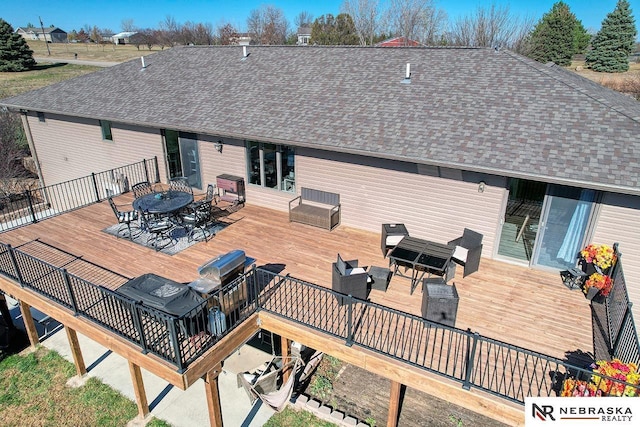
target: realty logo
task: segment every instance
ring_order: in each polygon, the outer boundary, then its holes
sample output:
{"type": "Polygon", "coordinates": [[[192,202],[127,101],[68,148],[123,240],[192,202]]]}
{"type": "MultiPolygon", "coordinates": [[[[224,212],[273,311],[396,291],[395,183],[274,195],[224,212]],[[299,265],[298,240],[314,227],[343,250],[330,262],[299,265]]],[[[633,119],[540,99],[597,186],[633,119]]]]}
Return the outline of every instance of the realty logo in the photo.
{"type": "Polygon", "coordinates": [[[533,402],[532,407],[532,416],[541,420],[542,421],[547,421],[548,418],[552,421],[556,421],[553,415],[554,407],[551,405],[541,405],[539,406],[533,402]]]}

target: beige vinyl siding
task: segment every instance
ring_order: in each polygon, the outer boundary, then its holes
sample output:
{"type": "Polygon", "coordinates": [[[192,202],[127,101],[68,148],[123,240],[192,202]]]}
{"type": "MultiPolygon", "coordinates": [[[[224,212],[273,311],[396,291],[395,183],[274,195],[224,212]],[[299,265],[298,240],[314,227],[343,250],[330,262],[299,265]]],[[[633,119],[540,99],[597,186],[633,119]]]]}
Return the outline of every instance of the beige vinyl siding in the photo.
{"type": "Polygon", "coordinates": [[[144,128],[116,123],[112,123],[113,142],[103,140],[99,120],[83,119],[47,114],[45,122],[40,122],[36,113],[29,115],[28,120],[46,186],[128,164],[138,162],[146,158],[159,157],[160,177],[166,174],[164,167],[162,141],[159,130],[144,128]]]}
{"type": "Polygon", "coordinates": [[[633,311],[636,327],[640,326],[640,279],[640,232],[638,226],[640,222],[640,197],[610,193],[605,193],[602,202],[593,239],[594,244],[608,244],[619,243],[619,249],[622,254],[624,272],[630,298],[633,303],[633,311]]]}

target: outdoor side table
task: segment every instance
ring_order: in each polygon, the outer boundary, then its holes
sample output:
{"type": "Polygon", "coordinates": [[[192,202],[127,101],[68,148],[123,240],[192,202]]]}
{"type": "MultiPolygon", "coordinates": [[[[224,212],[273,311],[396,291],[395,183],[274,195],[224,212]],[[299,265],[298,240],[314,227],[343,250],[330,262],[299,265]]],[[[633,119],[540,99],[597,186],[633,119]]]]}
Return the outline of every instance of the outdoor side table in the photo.
{"type": "Polygon", "coordinates": [[[382,290],[380,291],[386,292],[390,281],[391,275],[391,270],[385,267],[371,266],[369,269],[368,273],[372,280],[371,289],[382,290]]]}
{"type": "Polygon", "coordinates": [[[424,319],[450,326],[455,326],[459,299],[455,285],[447,285],[442,278],[428,278],[423,280],[422,315],[424,319]]]}
{"type": "Polygon", "coordinates": [[[565,286],[566,286],[570,289],[580,289],[583,285],[586,278],[587,274],[581,270],[576,268],[572,268],[560,272],[561,278],[565,286]]]}

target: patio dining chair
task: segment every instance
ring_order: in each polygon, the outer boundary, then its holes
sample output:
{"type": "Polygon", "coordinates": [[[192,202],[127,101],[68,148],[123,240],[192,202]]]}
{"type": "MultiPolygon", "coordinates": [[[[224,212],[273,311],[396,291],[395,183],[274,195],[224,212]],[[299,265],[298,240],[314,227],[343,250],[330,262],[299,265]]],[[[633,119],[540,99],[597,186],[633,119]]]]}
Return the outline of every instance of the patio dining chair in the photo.
{"type": "Polygon", "coordinates": [[[455,248],[452,258],[454,262],[464,267],[463,277],[464,277],[478,270],[479,266],[482,249],[482,243],[483,235],[469,229],[465,228],[463,232],[463,236],[448,242],[448,245],[456,247],[455,248]]]}
{"type": "Polygon", "coordinates": [[[152,185],[148,181],[145,181],[134,184],[131,189],[135,198],[138,198],[147,194],[150,194],[154,192],[152,185]]]}
{"type": "Polygon", "coordinates": [[[118,221],[119,227],[116,233],[116,237],[120,238],[125,226],[128,231],[127,237],[131,240],[134,238],[132,230],[132,222],[134,227],[138,229],[138,235],[140,231],[139,223],[137,224],[138,218],[139,220],[138,212],[134,210],[119,210],[119,206],[115,203],[112,197],[108,197],[109,203],[118,221]]]}
{"type": "Polygon", "coordinates": [[[188,178],[184,177],[178,177],[172,178],[169,182],[169,191],[181,191],[193,194],[193,189],[189,183],[188,178]]]}
{"type": "Polygon", "coordinates": [[[168,216],[160,217],[155,216],[144,211],[141,216],[144,229],[149,235],[147,238],[146,246],[152,247],[157,251],[176,243],[172,235],[175,225],[168,216]],[[153,237],[153,242],[150,241],[153,237]]]}
{"type": "Polygon", "coordinates": [[[207,227],[211,221],[212,202],[205,199],[202,200],[191,204],[187,207],[187,211],[180,215],[180,224],[186,230],[188,237],[188,241],[199,240],[196,236],[198,236],[198,230],[201,234],[206,243],[211,234],[207,229],[207,227]]]}

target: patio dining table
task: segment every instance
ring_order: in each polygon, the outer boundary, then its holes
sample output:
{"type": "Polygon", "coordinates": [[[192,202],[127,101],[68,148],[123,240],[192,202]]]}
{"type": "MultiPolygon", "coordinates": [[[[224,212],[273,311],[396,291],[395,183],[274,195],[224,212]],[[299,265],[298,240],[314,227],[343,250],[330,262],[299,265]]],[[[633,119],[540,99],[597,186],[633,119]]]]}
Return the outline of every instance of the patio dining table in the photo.
{"type": "Polygon", "coordinates": [[[420,283],[426,273],[430,274],[433,272],[441,274],[446,282],[451,259],[455,248],[451,246],[414,237],[406,236],[392,249],[388,256],[390,260],[390,266],[393,266],[393,274],[405,277],[411,278],[411,295],[418,283],[420,283]],[[411,276],[406,276],[399,271],[400,265],[411,269],[411,276]]]}
{"type": "Polygon", "coordinates": [[[178,211],[193,202],[193,194],[183,191],[174,191],[158,192],[147,194],[135,199],[133,203],[133,208],[141,212],[144,212],[152,214],[160,214],[169,215],[178,211]]]}

